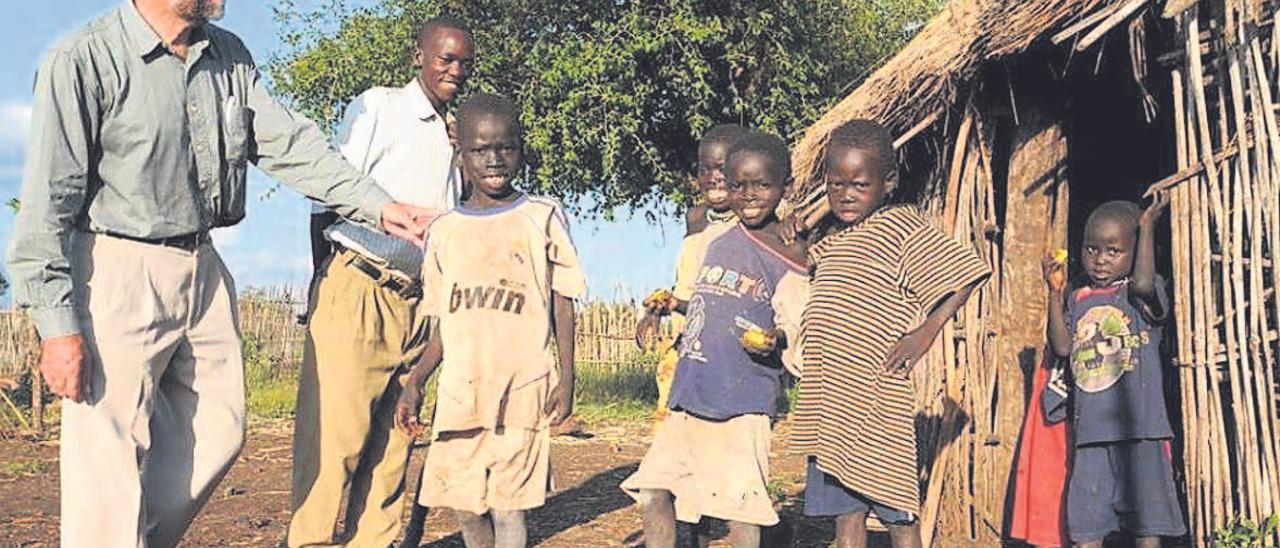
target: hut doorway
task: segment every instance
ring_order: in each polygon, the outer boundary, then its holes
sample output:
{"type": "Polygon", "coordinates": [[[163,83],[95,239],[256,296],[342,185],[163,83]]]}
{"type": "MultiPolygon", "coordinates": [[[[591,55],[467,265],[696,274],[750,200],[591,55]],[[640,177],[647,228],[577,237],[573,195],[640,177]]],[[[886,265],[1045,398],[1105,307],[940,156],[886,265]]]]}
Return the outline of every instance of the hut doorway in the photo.
{"type": "MultiPolygon", "coordinates": [[[[1112,200],[1130,200],[1144,207],[1150,202],[1142,196],[1151,184],[1178,170],[1171,136],[1173,131],[1169,72],[1157,63],[1150,63],[1152,73],[1145,75],[1141,84],[1136,83],[1129,52],[1128,35],[1113,36],[1099,51],[1071,63],[1066,83],[1067,108],[1064,118],[1068,147],[1068,248],[1073,256],[1078,255],[1088,214],[1097,206],[1112,200]]],[[[1157,271],[1169,275],[1170,235],[1166,223],[1160,223],[1157,236],[1157,271]]],[[[1073,260],[1071,275],[1083,274],[1079,263],[1073,260]]],[[[1147,45],[1151,59],[1157,54],[1148,40],[1147,45]]]]}

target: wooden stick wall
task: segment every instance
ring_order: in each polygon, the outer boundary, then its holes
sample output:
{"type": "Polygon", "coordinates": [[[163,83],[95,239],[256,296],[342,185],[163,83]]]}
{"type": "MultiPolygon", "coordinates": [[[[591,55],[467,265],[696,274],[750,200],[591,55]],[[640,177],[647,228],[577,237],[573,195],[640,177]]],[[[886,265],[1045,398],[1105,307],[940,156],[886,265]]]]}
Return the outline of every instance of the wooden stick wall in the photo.
{"type": "Polygon", "coordinates": [[[1280,133],[1277,129],[1275,16],[1273,3],[1231,0],[1202,3],[1177,16],[1185,59],[1172,73],[1174,131],[1179,171],[1196,170],[1192,176],[1152,189],[1172,192],[1171,219],[1174,306],[1184,434],[1181,440],[1192,540],[1199,545],[1211,543],[1213,532],[1237,515],[1260,521],[1280,511],[1280,416],[1277,412],[1277,331],[1280,327],[1280,302],[1275,291],[1280,274],[1274,263],[1280,240],[1280,163],[1280,133]]]}

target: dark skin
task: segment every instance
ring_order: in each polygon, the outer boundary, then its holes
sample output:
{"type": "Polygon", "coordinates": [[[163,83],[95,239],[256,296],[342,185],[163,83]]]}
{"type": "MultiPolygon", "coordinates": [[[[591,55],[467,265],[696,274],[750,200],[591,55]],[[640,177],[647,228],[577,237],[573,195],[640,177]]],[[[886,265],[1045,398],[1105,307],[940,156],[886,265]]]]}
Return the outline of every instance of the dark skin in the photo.
{"type": "MultiPolygon", "coordinates": [[[[506,118],[495,115],[484,115],[459,128],[460,166],[465,178],[472,184],[474,190],[464,204],[469,208],[488,209],[509,204],[521,195],[511,185],[523,164],[522,142],[516,125],[506,118]]],[[[573,406],[574,368],[574,327],[573,300],[553,292],[554,330],[560,358],[560,382],[551,392],[545,410],[554,425],[558,425],[571,415],[573,406]]],[[[422,359],[411,372],[397,407],[396,422],[407,434],[415,436],[421,433],[422,427],[418,420],[425,381],[438,366],[444,354],[438,331],[434,331],[422,359]]]]}
{"type": "Polygon", "coordinates": [[[686,214],[686,236],[698,233],[708,226],[707,212],[726,213],[730,211],[729,194],[724,169],[729,148],[729,143],[712,141],[701,143],[698,153],[697,185],[702,197],[702,203],[691,208],[686,214]]]}
{"type": "MultiPolygon", "coordinates": [[[[768,157],[751,151],[737,154],[727,169],[731,207],[747,231],[773,250],[799,265],[807,265],[806,249],[797,242],[785,242],[783,235],[783,226],[775,212],[785,191],[785,174],[776,169],[768,157]]],[[[763,350],[746,349],[751,353],[763,356],[769,356],[786,347],[786,337],[782,331],[775,329],[765,329],[768,343],[763,350]]]]}
{"type": "MultiPolygon", "coordinates": [[[[436,27],[423,34],[418,41],[413,58],[414,65],[418,70],[416,80],[435,110],[444,117],[451,144],[456,149],[456,128],[448,109],[470,77],[474,60],[474,48],[470,35],[458,29],[436,27]]],[[[322,232],[338,219],[336,212],[313,214],[313,222],[310,228],[312,241],[319,243],[320,247],[313,249],[313,266],[317,271],[332,252],[322,232]],[[318,223],[314,217],[321,217],[318,223]]],[[[435,210],[434,215],[441,213],[435,210]]]]}
{"type": "MultiPolygon", "coordinates": [[[[731,210],[728,187],[724,171],[726,159],[730,147],[728,143],[712,141],[702,143],[699,148],[698,157],[697,184],[703,198],[703,203],[690,208],[686,214],[686,237],[701,232],[708,227],[707,212],[726,213],[731,210]]],[[[638,322],[635,333],[636,344],[642,348],[648,347],[657,331],[662,317],[668,315],[673,311],[683,313],[686,303],[673,299],[669,302],[647,307],[645,316],[638,322]]]]}
{"type": "MultiPolygon", "coordinates": [[[[1149,321],[1156,323],[1164,320],[1167,312],[1161,305],[1156,293],[1155,278],[1154,227],[1168,204],[1168,196],[1162,193],[1157,196],[1135,223],[1124,219],[1104,218],[1095,219],[1086,226],[1081,258],[1090,286],[1096,288],[1108,287],[1130,276],[1129,292],[1132,303],[1149,321]]],[[[1042,263],[1045,279],[1049,289],[1049,308],[1048,336],[1053,354],[1064,358],[1070,355],[1073,343],[1071,334],[1066,321],[1065,302],[1067,288],[1064,265],[1047,256],[1042,263]]],[[[1135,539],[1135,545],[1141,548],[1157,548],[1161,545],[1159,536],[1143,536],[1135,539]]],[[[1075,544],[1083,548],[1102,548],[1103,539],[1075,544]]]]}
{"type": "Polygon", "coordinates": [[[462,30],[445,27],[435,27],[420,36],[413,58],[414,64],[418,69],[417,79],[428,99],[437,112],[444,116],[449,106],[464,88],[472,72],[474,63],[474,47],[472,37],[462,30]]]}
{"type": "MultiPolygon", "coordinates": [[[[742,152],[732,157],[725,171],[728,181],[730,205],[747,231],[775,251],[800,264],[805,264],[805,251],[800,245],[783,243],[781,224],[775,213],[784,191],[786,174],[766,156],[753,152],[742,152]]],[[[663,490],[647,490],[648,500],[644,509],[644,533],[647,546],[660,547],[674,546],[676,536],[674,507],[671,492],[663,490]]],[[[760,526],[730,520],[730,544],[736,547],[760,546],[760,526]]],[[[768,346],[761,350],[746,349],[751,353],[764,356],[771,356],[787,345],[786,338],[781,330],[767,329],[768,346]]]]}
{"type": "MultiPolygon", "coordinates": [[[[862,221],[883,206],[887,197],[898,184],[896,171],[887,170],[871,150],[848,146],[832,146],[826,153],[824,164],[824,176],[830,208],[838,229],[846,228],[862,221]]],[[[951,294],[934,308],[917,328],[907,333],[887,354],[884,367],[893,377],[906,378],[915,364],[926,354],[943,327],[967,301],[978,282],[951,294]]]]}
{"type": "MultiPolygon", "coordinates": [[[[460,167],[472,190],[464,204],[473,209],[491,209],[512,203],[520,194],[511,185],[523,165],[523,145],[518,125],[506,117],[491,114],[477,116],[467,124],[460,124],[457,133],[460,167]]],[[[575,321],[573,300],[552,292],[553,331],[559,351],[560,380],[550,393],[544,409],[553,426],[558,426],[572,414],[575,378],[573,366],[575,321]]],[[[419,419],[426,381],[441,363],[444,351],[438,323],[433,329],[422,358],[409,374],[395,412],[395,425],[410,437],[420,436],[424,429],[419,419]]],[[[528,539],[524,511],[493,511],[485,515],[459,512],[463,536],[469,546],[524,545],[528,539]]]]}
{"type": "MultiPolygon", "coordinates": [[[[1116,218],[1099,218],[1087,225],[1081,251],[1081,261],[1091,287],[1100,288],[1109,286],[1130,276],[1129,294],[1134,305],[1153,323],[1162,322],[1167,315],[1156,294],[1155,275],[1154,227],[1168,205],[1168,195],[1158,195],[1135,223],[1116,218]]],[[[1049,313],[1048,336],[1052,351],[1059,357],[1069,357],[1073,341],[1066,321],[1065,302],[1067,287],[1063,273],[1067,267],[1047,256],[1041,264],[1049,291],[1049,313]]]]}
{"type": "MultiPolygon", "coordinates": [[[[830,209],[838,229],[847,228],[863,221],[882,207],[898,181],[896,172],[886,168],[873,151],[856,147],[836,145],[828,148],[824,162],[824,177],[830,209]]],[[[979,281],[953,293],[932,309],[924,321],[916,328],[908,332],[888,352],[884,366],[887,373],[898,378],[906,378],[915,364],[926,354],[943,327],[965,303],[979,281]]],[[[839,515],[836,519],[836,546],[843,548],[867,546],[866,512],[839,515]]],[[[922,545],[918,522],[906,525],[888,525],[892,544],[897,548],[918,547],[922,545]]]]}

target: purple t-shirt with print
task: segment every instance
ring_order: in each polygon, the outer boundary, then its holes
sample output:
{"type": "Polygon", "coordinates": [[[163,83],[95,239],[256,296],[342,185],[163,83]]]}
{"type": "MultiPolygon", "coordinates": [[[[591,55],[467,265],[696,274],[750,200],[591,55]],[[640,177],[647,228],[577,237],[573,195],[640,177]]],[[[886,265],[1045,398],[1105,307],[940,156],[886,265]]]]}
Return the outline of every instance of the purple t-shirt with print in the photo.
{"type": "Polygon", "coordinates": [[[687,305],[687,323],[683,334],[679,362],[669,398],[668,407],[708,419],[723,420],[746,414],[775,414],[781,379],[784,369],[777,355],[765,358],[748,353],[742,346],[741,336],[745,329],[755,326],[766,329],[774,328],[775,311],[771,301],[779,283],[789,271],[803,272],[802,268],[766,246],[739,224],[716,239],[709,245],[695,284],[694,293],[687,305]]]}
{"type": "MultiPolygon", "coordinates": [[[[1129,280],[1104,288],[1082,288],[1074,291],[1068,303],[1067,318],[1073,339],[1070,361],[1074,386],[1074,428],[1077,445],[1141,439],[1165,439],[1173,437],[1167,416],[1163,378],[1164,363],[1160,351],[1162,328],[1148,318],[1132,302],[1129,280]]],[[[1164,279],[1156,277],[1156,294],[1165,316],[1170,311],[1164,279]]]]}

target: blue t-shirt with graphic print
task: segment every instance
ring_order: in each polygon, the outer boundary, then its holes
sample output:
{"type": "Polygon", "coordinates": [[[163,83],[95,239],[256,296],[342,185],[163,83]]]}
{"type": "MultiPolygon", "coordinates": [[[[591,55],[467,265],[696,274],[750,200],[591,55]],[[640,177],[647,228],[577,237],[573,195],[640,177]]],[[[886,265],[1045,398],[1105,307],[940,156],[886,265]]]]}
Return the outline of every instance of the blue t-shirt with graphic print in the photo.
{"type": "Polygon", "coordinates": [[[760,242],[740,224],[710,243],[695,282],[694,293],[687,305],[687,322],[682,338],[680,357],[667,406],[707,419],[724,420],[747,414],[774,415],[780,390],[780,380],[784,370],[778,355],[765,358],[748,353],[741,343],[741,333],[754,325],[767,330],[775,327],[775,312],[771,300],[779,283],[789,271],[804,273],[803,269],[760,242]]]}
{"type": "MultiPolygon", "coordinates": [[[[1074,385],[1074,429],[1077,445],[1141,439],[1165,439],[1173,437],[1165,404],[1163,376],[1164,363],[1160,351],[1162,328],[1148,319],[1134,304],[1130,291],[1130,283],[1128,279],[1105,288],[1080,288],[1073,292],[1067,306],[1067,320],[1073,339],[1070,361],[1074,385]]],[[[1156,277],[1156,294],[1162,312],[1167,316],[1170,311],[1164,279],[1156,277]]]]}

